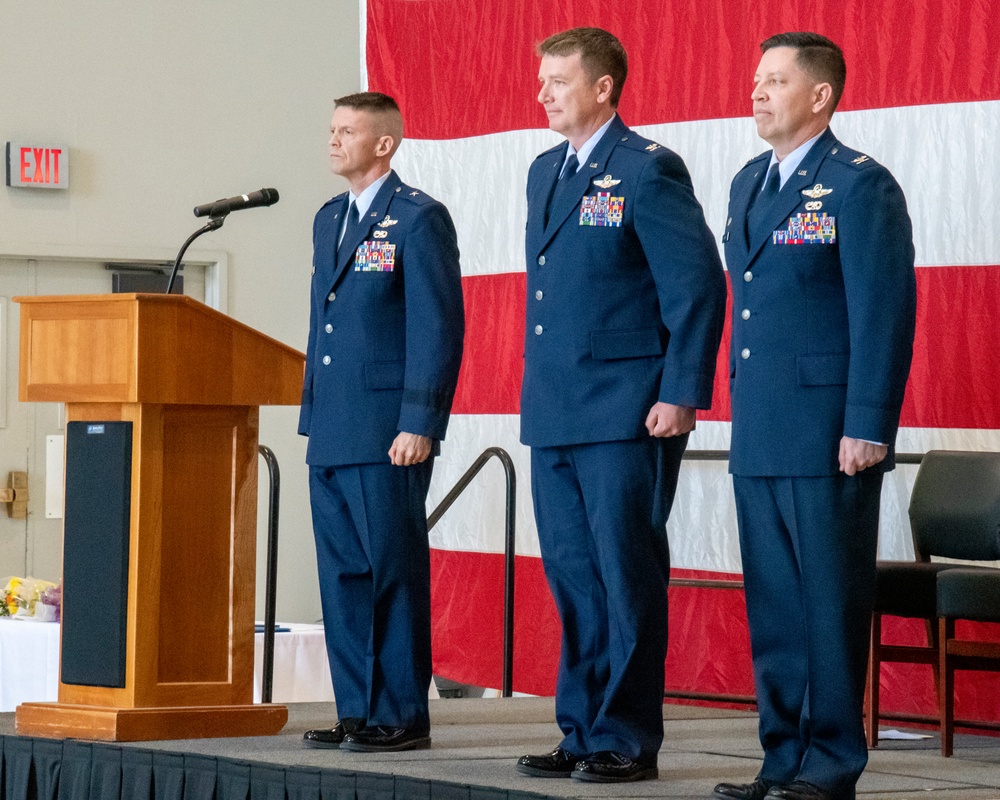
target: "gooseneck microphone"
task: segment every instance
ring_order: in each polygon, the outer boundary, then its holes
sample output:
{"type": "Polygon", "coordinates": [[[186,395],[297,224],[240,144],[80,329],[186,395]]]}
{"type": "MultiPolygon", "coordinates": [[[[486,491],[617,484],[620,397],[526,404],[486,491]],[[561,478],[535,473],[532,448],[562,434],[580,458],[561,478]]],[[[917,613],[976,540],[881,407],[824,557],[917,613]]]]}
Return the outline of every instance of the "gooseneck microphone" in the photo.
{"type": "Polygon", "coordinates": [[[276,189],[270,188],[264,188],[258,191],[197,206],[194,210],[194,217],[209,217],[209,221],[186,240],[179,251],[167,284],[166,293],[171,294],[185,252],[189,246],[196,238],[205,233],[222,227],[228,214],[233,211],[241,209],[274,205],[279,199],[279,195],[276,189]]]}
{"type": "Polygon", "coordinates": [[[264,188],[255,192],[196,206],[194,212],[194,217],[223,217],[233,211],[249,208],[270,206],[278,202],[280,196],[275,188],[264,188]]]}

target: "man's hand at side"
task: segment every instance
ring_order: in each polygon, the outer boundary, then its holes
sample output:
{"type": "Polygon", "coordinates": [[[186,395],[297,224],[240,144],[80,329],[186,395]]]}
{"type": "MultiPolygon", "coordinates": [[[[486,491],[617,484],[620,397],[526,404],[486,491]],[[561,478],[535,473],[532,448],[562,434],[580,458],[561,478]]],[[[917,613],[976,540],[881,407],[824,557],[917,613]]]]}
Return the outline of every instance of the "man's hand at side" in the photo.
{"type": "Polygon", "coordinates": [[[858,472],[879,463],[887,457],[887,446],[845,436],[840,441],[839,460],[840,470],[849,476],[853,476],[858,472]]]}
{"type": "Polygon", "coordinates": [[[388,452],[392,464],[398,466],[408,466],[421,463],[429,457],[432,447],[432,441],[430,437],[406,432],[399,432],[388,452]]]}
{"type": "Polygon", "coordinates": [[[652,437],[669,437],[681,435],[694,430],[696,423],[696,413],[694,408],[675,405],[663,402],[658,402],[651,408],[644,424],[652,437]]]}

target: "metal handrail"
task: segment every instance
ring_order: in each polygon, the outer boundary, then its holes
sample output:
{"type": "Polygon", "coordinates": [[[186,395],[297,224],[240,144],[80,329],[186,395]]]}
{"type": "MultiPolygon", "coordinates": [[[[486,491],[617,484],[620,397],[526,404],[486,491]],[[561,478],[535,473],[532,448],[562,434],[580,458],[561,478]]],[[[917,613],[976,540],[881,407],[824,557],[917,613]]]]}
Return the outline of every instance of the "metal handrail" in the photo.
{"type": "Polygon", "coordinates": [[[272,698],[273,679],[277,565],[278,515],[280,488],[280,473],[276,456],[270,448],[264,445],[259,445],[258,450],[268,466],[269,476],[268,544],[267,551],[263,646],[263,660],[261,698],[261,703],[270,703],[272,698]]]}
{"type": "MultiPolygon", "coordinates": [[[[516,523],[515,512],[516,486],[516,472],[510,455],[501,447],[490,447],[485,450],[468,469],[427,518],[429,532],[490,459],[496,457],[504,467],[506,487],[504,613],[502,692],[504,698],[512,695],[516,523]]],[[[258,450],[268,466],[269,482],[268,539],[266,570],[264,635],[261,703],[271,703],[273,683],[277,564],[278,522],[280,490],[280,471],[276,457],[271,449],[265,445],[259,445],[258,450]]],[[[741,589],[744,582],[706,579],[671,579],[670,585],[675,587],[741,589]]],[[[729,450],[687,450],[684,455],[685,460],[712,461],[724,461],[729,459],[729,450]]],[[[894,460],[901,464],[919,464],[924,454],[897,453],[894,460]]],[[[693,693],[671,695],[693,699],[712,699],[712,697],[693,693]]],[[[747,698],[731,696],[737,702],[748,702],[747,698]]]]}
{"type": "Polygon", "coordinates": [[[514,613],[514,587],[516,524],[515,510],[516,488],[516,473],[511,457],[503,448],[493,446],[486,449],[467,470],[426,519],[429,532],[490,459],[495,457],[502,463],[505,472],[506,490],[505,538],[504,618],[503,643],[502,697],[512,697],[514,613]]]}

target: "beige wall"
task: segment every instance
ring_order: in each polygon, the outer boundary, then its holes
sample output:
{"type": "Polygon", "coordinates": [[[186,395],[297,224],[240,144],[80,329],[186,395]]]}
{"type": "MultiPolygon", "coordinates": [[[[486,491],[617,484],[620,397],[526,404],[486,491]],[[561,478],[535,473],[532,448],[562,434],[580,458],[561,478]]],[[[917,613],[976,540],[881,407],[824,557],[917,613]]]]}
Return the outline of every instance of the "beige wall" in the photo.
{"type": "MultiPolygon", "coordinates": [[[[71,180],[68,192],[46,192],[0,187],[0,254],[27,247],[40,252],[174,252],[199,223],[190,212],[194,205],[268,186],[280,190],[279,205],[232,214],[223,228],[200,239],[190,251],[225,251],[229,264],[227,303],[230,315],[301,350],[306,344],[312,215],[323,201],[344,187],[327,171],[326,142],[333,97],[359,89],[359,0],[294,0],[282,3],[260,0],[174,0],[168,3],[104,0],[38,2],[0,0],[0,139],[67,144],[70,148],[71,180]]],[[[277,453],[282,472],[279,619],[310,622],[320,616],[302,439],[295,434],[297,408],[262,409],[260,439],[277,453]]],[[[266,492],[266,470],[261,462],[262,495],[266,492]]],[[[258,580],[258,616],[264,583],[258,580]]]]}

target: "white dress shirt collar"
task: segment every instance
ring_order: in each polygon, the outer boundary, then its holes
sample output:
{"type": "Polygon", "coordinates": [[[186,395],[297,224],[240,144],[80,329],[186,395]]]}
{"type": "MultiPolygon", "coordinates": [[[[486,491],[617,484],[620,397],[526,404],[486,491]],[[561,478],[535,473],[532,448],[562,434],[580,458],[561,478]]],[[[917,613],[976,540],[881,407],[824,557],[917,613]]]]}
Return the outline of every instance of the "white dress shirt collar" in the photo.
{"type": "Polygon", "coordinates": [[[355,196],[353,192],[349,192],[349,202],[355,202],[358,211],[359,220],[363,219],[379,190],[389,177],[391,171],[387,171],[366,188],[359,196],[355,196]]]}
{"type": "MultiPolygon", "coordinates": [[[[585,163],[593,151],[616,117],[616,112],[584,143],[578,151],[574,149],[573,145],[569,142],[567,150],[566,159],[571,155],[576,154],[579,162],[577,170],[585,163]]],[[[562,169],[559,170],[561,175],[562,169]]]]}
{"type": "Polygon", "coordinates": [[[788,179],[792,176],[818,139],[822,136],[826,129],[808,140],[790,153],[783,159],[779,161],[772,150],[771,157],[768,167],[768,172],[774,163],[779,163],[780,186],[783,187],[788,179]]]}

